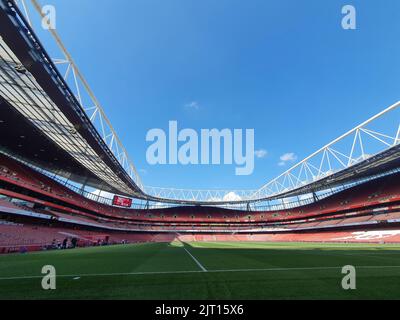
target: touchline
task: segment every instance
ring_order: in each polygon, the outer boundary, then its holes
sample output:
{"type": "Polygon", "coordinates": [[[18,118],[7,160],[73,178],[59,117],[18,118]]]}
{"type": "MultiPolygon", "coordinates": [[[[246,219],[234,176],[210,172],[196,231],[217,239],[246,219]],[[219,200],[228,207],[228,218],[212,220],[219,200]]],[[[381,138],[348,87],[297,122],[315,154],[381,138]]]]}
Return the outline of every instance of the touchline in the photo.
{"type": "Polygon", "coordinates": [[[146,141],[153,143],[147,148],[146,155],[147,162],[152,165],[161,164],[203,165],[221,165],[219,164],[229,165],[236,164],[235,175],[249,175],[253,173],[254,169],[254,129],[201,129],[199,134],[195,129],[186,128],[178,131],[178,125],[177,121],[169,121],[168,132],[166,133],[163,129],[155,128],[148,131],[146,137],[146,141]],[[221,148],[223,152],[223,161],[221,161],[221,148]]]}

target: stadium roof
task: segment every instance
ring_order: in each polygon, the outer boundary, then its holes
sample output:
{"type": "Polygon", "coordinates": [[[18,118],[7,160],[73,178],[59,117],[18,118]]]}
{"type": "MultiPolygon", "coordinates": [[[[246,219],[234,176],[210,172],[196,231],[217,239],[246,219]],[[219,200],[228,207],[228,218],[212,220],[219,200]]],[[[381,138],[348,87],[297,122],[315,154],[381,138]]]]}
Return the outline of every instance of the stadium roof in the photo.
{"type": "MultiPolygon", "coordinates": [[[[295,196],[346,183],[387,170],[398,168],[400,163],[399,143],[400,130],[398,113],[399,101],[320,149],[259,189],[255,190],[189,190],[170,188],[144,187],[133,163],[92,91],[54,30],[50,30],[66,60],[52,60],[35,34],[28,21],[12,0],[0,0],[0,67],[1,149],[35,165],[80,183],[111,192],[155,201],[188,204],[225,204],[251,202],[295,196]],[[395,124],[388,131],[371,129],[371,126],[384,116],[389,117],[395,124]],[[91,100],[93,107],[85,108],[80,89],[84,89],[91,100]],[[68,65],[66,74],[62,75],[57,66],[60,62],[68,65]],[[367,150],[367,139],[373,140],[371,151],[367,150]],[[73,74],[73,83],[67,83],[68,73],[73,74]],[[95,127],[94,120],[97,116],[100,120],[100,127],[95,127]],[[347,140],[351,142],[340,150],[340,145],[347,140]],[[229,200],[226,195],[233,194],[239,197],[229,200]],[[76,91],[71,90],[74,84],[76,91]]],[[[31,0],[39,10],[36,0],[31,0]]]]}

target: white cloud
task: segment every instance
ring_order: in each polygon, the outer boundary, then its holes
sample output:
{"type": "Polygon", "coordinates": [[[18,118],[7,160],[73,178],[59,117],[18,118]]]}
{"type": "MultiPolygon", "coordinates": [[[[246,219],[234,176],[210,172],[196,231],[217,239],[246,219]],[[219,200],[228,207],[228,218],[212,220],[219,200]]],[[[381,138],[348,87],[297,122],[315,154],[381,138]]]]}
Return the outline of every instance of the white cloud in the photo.
{"type": "Polygon", "coordinates": [[[234,192],[232,191],[233,192],[229,192],[222,197],[223,198],[217,197],[212,197],[207,200],[209,201],[216,201],[214,202],[221,201],[238,201],[242,200],[242,198],[234,192]]]}
{"type": "Polygon", "coordinates": [[[258,149],[260,150],[255,150],[255,152],[254,153],[257,158],[264,158],[266,157],[268,153],[267,150],[263,149],[258,149]]]}
{"type": "Polygon", "coordinates": [[[278,162],[278,165],[281,166],[285,166],[287,162],[292,162],[296,160],[297,160],[297,156],[293,153],[286,153],[281,156],[280,157],[280,162],[278,162]]]}
{"type": "Polygon", "coordinates": [[[224,201],[238,201],[242,200],[242,198],[234,192],[230,192],[226,194],[223,198],[224,201]]]}
{"type": "Polygon", "coordinates": [[[297,158],[297,156],[293,153],[286,153],[280,157],[280,160],[284,162],[291,161],[295,161],[297,158]]]}
{"type": "Polygon", "coordinates": [[[184,105],[185,108],[188,109],[199,110],[200,106],[198,102],[196,101],[191,101],[191,102],[184,105]]]}

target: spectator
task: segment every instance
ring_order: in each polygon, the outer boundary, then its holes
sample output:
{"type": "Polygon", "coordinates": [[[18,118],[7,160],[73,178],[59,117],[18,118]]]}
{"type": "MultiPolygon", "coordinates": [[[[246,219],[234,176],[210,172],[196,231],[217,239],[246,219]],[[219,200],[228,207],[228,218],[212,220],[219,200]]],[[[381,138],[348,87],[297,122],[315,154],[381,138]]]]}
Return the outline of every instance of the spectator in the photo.
{"type": "Polygon", "coordinates": [[[71,242],[72,248],[76,248],[77,244],[77,237],[76,239],[75,237],[71,239],[71,242]]]}
{"type": "Polygon", "coordinates": [[[67,246],[68,238],[66,238],[63,240],[62,249],[67,249],[67,246]]]}
{"type": "Polygon", "coordinates": [[[26,247],[25,246],[21,246],[19,252],[22,254],[27,252],[28,251],[26,247]]]}

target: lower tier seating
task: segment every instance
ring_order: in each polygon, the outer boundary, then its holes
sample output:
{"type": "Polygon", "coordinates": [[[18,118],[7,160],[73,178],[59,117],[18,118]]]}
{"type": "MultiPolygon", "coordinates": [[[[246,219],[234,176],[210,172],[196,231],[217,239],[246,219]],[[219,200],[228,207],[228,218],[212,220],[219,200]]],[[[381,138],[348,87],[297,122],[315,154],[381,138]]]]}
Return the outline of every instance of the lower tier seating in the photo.
{"type": "Polygon", "coordinates": [[[8,253],[26,251],[35,251],[53,248],[55,244],[59,246],[65,238],[78,238],[78,246],[92,246],[106,243],[111,244],[142,242],[171,242],[177,240],[184,242],[206,241],[210,242],[225,241],[251,241],[274,242],[321,242],[344,243],[400,243],[400,227],[387,229],[346,230],[319,232],[301,232],[257,234],[189,234],[167,233],[130,233],[114,232],[108,233],[61,227],[40,226],[32,224],[8,224],[0,223],[0,253],[8,253]]]}

